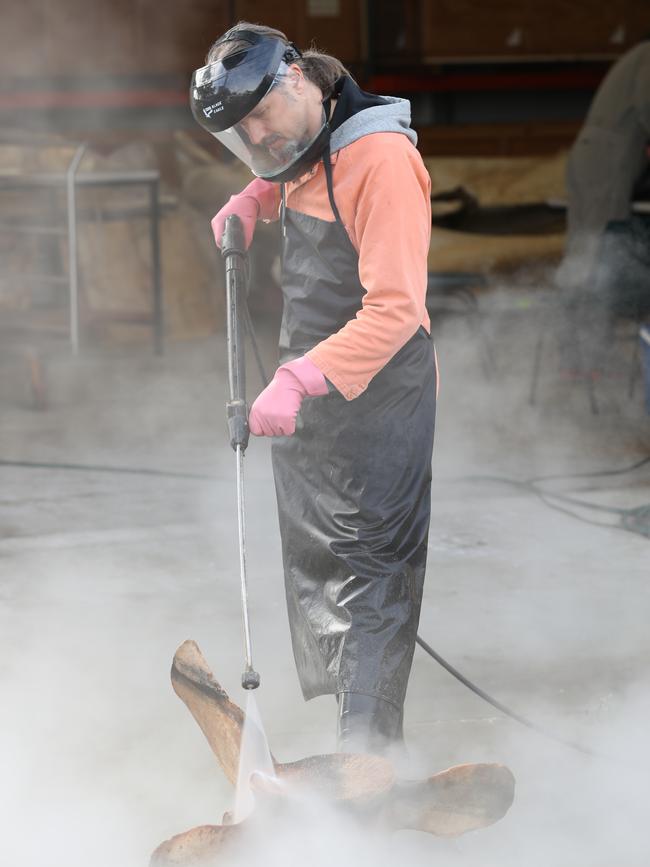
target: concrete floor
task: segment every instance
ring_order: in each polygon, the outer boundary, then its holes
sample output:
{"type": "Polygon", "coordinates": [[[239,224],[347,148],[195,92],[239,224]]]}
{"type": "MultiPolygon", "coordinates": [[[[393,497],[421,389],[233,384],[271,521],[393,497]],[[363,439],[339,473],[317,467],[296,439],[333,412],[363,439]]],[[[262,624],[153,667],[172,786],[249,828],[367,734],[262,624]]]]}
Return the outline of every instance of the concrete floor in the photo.
{"type": "MultiPolygon", "coordinates": [[[[0,863],[32,867],[136,867],[162,839],[192,826],[217,821],[233,798],[196,724],[170,688],[169,667],[175,649],[186,637],[196,639],[224,687],[241,703],[242,644],[237,560],[234,463],[224,428],[225,344],[221,339],[169,347],[164,358],[152,358],[145,349],[93,349],[76,361],[57,353],[48,367],[51,407],[43,413],[30,409],[20,366],[8,358],[0,388],[0,459],[154,468],[200,474],[201,479],[0,467],[0,604],[2,713],[0,863]]],[[[650,539],[611,527],[596,527],[551,509],[532,494],[504,483],[460,477],[488,475],[513,478],[624,467],[650,453],[650,424],[637,395],[628,399],[622,365],[598,386],[601,414],[592,416],[584,386],[560,381],[552,340],[545,353],[537,405],[527,403],[538,316],[524,301],[514,306],[498,293],[484,298],[484,337],[494,359],[489,377],[482,368],[485,345],[463,317],[436,324],[443,379],[434,462],[433,514],[427,582],[420,634],[444,656],[500,700],[565,738],[577,740],[607,758],[586,757],[509,721],[451,678],[417,649],[407,703],[407,733],[415,776],[422,776],[461,761],[504,761],[519,780],[515,804],[501,824],[450,842],[406,831],[383,848],[386,864],[408,858],[411,864],[625,867],[647,864],[650,678],[650,539]]],[[[254,440],[246,456],[248,547],[254,652],[263,683],[257,698],[272,749],[284,761],[334,749],[335,707],[331,697],[303,703],[295,676],[288,636],[268,442],[254,440]]],[[[598,503],[625,507],[650,503],[650,468],[618,476],[553,484],[598,503]]],[[[272,335],[261,329],[267,365],[273,367],[272,335]]],[[[615,524],[610,514],[581,511],[581,516],[615,524]]],[[[341,864],[367,860],[356,853],[341,864]]]]}

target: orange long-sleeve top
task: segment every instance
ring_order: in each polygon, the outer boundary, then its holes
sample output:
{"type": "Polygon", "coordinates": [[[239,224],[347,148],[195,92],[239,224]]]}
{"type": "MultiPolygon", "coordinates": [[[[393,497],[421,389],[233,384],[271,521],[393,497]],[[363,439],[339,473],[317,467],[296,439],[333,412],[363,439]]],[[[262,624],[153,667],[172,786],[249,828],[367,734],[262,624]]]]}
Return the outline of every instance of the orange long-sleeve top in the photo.
{"type": "MultiPolygon", "coordinates": [[[[431,232],[430,179],[419,153],[404,134],[379,131],[363,136],[332,155],[334,199],[351,242],[359,257],[359,280],[366,291],[357,315],[338,331],[316,345],[306,354],[345,398],[351,400],[363,393],[372,379],[422,326],[430,333],[430,323],[425,304],[427,281],[427,258],[431,232]]],[[[322,220],[333,221],[334,217],[329,201],[323,164],[319,162],[308,174],[286,185],[287,207],[322,220]]]]}

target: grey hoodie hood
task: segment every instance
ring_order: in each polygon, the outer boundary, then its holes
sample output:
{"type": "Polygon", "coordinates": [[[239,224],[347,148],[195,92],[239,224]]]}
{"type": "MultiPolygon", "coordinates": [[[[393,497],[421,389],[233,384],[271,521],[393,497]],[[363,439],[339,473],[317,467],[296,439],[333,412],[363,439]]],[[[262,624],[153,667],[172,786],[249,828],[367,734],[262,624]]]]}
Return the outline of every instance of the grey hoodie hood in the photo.
{"type": "Polygon", "coordinates": [[[345,120],[332,132],[330,140],[330,152],[334,153],[368,134],[382,132],[394,132],[406,135],[413,145],[417,145],[417,134],[410,126],[411,115],[410,102],[405,99],[382,95],[381,99],[385,100],[386,104],[375,105],[361,110],[345,120]]]}

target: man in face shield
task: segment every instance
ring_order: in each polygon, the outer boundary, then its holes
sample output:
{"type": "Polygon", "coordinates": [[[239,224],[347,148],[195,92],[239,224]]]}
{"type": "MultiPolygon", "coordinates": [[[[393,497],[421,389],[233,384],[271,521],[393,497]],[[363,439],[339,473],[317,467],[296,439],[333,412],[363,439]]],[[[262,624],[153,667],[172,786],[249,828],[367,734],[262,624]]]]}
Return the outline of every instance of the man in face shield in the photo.
{"type": "Polygon", "coordinates": [[[255,25],[235,27],[213,45],[208,59],[217,58],[194,74],[192,85],[192,107],[196,119],[241,160],[259,177],[276,182],[282,181],[311,165],[321,152],[326,123],[322,93],[316,84],[307,78],[299,64],[301,54],[291,43],[265,34],[266,29],[255,25]]]}
{"type": "Polygon", "coordinates": [[[383,751],[402,740],[403,707],[413,654],[423,590],[430,514],[431,463],[438,374],[425,303],[430,226],[430,180],[415,145],[408,101],[363,92],[338,60],[313,49],[302,54],[281,32],[241,22],[217,41],[192,81],[191,102],[196,120],[250,167],[256,178],[217,213],[212,224],[219,245],[227,216],[238,214],[250,244],[257,220],[281,220],[283,314],[279,341],[280,367],[251,408],[249,423],[252,434],[273,437],[272,456],[281,533],[287,603],[296,666],[305,698],[334,693],[338,703],[338,748],[343,751],[383,751]]]}

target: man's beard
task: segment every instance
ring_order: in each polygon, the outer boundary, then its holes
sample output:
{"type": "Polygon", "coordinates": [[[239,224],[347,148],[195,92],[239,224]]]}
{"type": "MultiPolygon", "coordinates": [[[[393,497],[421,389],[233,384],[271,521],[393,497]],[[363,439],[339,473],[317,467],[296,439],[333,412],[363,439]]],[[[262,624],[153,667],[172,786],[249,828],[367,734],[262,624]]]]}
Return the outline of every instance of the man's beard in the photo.
{"type": "Polygon", "coordinates": [[[266,149],[273,159],[280,165],[289,165],[306,149],[309,143],[308,138],[295,139],[287,140],[281,137],[273,137],[269,143],[264,143],[266,149]]]}

